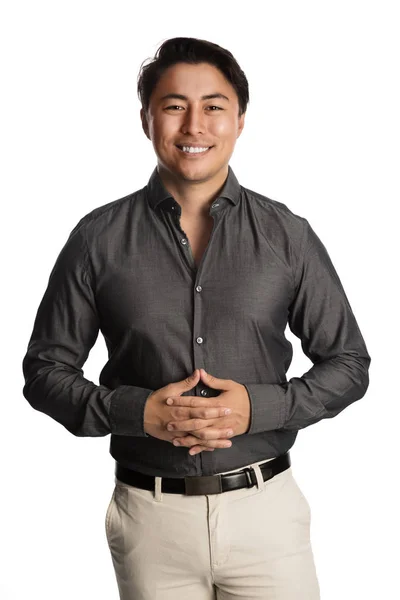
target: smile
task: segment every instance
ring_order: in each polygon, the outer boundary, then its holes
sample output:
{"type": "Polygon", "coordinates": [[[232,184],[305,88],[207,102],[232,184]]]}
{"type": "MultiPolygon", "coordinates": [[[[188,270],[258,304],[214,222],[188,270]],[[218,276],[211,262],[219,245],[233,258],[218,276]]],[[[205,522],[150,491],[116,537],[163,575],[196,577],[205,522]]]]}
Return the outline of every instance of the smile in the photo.
{"type": "Polygon", "coordinates": [[[187,146],[179,147],[181,146],[176,146],[179,151],[183,154],[187,156],[193,157],[197,157],[202,156],[208,153],[213,147],[213,146],[209,147],[208,149],[196,148],[191,148],[187,146]]]}

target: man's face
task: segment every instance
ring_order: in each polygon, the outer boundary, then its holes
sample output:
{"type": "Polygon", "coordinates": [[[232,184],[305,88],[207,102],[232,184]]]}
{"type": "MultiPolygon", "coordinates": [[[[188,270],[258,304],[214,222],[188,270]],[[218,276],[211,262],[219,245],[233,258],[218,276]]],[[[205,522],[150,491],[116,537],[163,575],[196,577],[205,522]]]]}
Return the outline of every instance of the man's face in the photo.
{"type": "Polygon", "coordinates": [[[179,63],[170,67],[164,72],[151,95],[148,113],[140,112],[143,128],[147,136],[151,140],[160,165],[164,168],[185,181],[205,181],[210,179],[222,169],[227,167],[237,139],[243,129],[245,114],[238,116],[239,105],[236,92],[219,69],[207,63],[193,65],[184,63],[179,63]],[[191,146],[212,147],[202,153],[188,153],[177,146],[191,146]],[[219,97],[204,99],[203,96],[221,94],[227,98],[219,97]],[[172,97],[164,98],[165,95],[178,95],[186,98],[172,97]]]}

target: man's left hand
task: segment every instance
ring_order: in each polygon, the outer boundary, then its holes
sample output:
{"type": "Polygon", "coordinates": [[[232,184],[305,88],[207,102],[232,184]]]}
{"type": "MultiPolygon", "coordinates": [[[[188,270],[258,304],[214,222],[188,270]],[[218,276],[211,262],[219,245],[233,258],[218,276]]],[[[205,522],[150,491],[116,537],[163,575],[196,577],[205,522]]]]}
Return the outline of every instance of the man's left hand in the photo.
{"type": "MultiPolygon", "coordinates": [[[[226,416],[207,420],[207,427],[198,419],[171,421],[167,424],[172,426],[172,431],[176,431],[177,436],[173,441],[174,445],[191,447],[189,454],[193,455],[202,451],[198,445],[199,439],[203,441],[213,439],[220,439],[220,435],[215,435],[217,428],[223,430],[230,428],[234,432],[231,437],[246,433],[250,425],[250,400],[246,389],[244,385],[229,379],[221,379],[213,376],[200,369],[201,381],[210,388],[221,390],[221,394],[217,397],[207,398],[196,396],[170,396],[174,406],[196,407],[201,406],[213,407],[221,405],[231,409],[232,413],[226,416]]],[[[166,403],[170,404],[169,398],[166,403]]]]}

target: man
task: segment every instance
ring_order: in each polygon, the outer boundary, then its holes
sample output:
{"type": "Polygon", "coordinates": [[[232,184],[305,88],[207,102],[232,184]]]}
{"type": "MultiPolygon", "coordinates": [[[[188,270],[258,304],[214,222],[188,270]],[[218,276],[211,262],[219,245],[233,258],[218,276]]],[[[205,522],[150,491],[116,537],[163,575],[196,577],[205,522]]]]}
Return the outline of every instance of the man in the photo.
{"type": "Polygon", "coordinates": [[[153,145],[158,163],[145,187],[125,197],[94,209],[77,223],[57,259],[39,308],[23,366],[25,382],[23,393],[32,406],[54,418],[76,436],[102,436],[111,433],[110,452],[116,461],[115,488],[104,520],[121,600],[244,598],[315,600],[321,597],[310,541],[310,507],[293,476],[289,452],[300,429],[335,416],[367,392],[370,357],[345,292],[324,246],[308,222],[285,205],[241,186],[228,163],[243,128],[249,95],[247,80],[232,54],[214,43],[191,38],[177,38],[165,41],[151,63],[143,67],[138,82],[143,130],[153,145]],[[100,375],[100,386],[84,378],[82,368],[101,329],[110,355],[100,375]],[[301,377],[286,379],[293,348],[283,334],[287,323],[314,365],[301,377]]]}

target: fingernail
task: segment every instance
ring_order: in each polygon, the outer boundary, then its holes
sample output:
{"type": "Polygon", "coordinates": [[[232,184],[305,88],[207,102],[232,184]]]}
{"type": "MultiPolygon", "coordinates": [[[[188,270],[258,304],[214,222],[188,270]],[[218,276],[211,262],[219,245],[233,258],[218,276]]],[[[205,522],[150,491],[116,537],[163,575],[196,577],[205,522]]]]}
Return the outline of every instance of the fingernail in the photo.
{"type": "Polygon", "coordinates": [[[173,445],[177,446],[181,445],[180,444],[179,440],[174,440],[173,443],[173,445]]]}
{"type": "Polygon", "coordinates": [[[173,427],[170,423],[168,426],[167,424],[167,429],[168,431],[172,431],[173,429],[173,427]]]}
{"type": "Polygon", "coordinates": [[[232,430],[228,430],[227,433],[228,437],[229,436],[233,435],[233,431],[232,430]]]}
{"type": "Polygon", "coordinates": [[[231,414],[232,410],[228,408],[229,409],[225,409],[224,414],[226,415],[231,414]]]}

